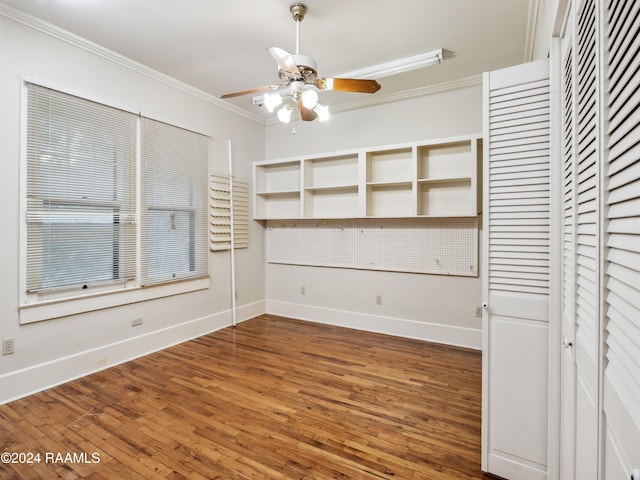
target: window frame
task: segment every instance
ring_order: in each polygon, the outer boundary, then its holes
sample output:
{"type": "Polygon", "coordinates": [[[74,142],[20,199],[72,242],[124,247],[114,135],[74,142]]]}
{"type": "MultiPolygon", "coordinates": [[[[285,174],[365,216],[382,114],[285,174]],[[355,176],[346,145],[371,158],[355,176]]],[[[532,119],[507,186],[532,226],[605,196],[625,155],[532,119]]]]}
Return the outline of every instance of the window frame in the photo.
{"type": "MultiPolygon", "coordinates": [[[[173,281],[145,286],[141,285],[142,258],[140,214],[142,209],[139,188],[142,181],[140,163],[140,122],[137,129],[138,133],[135,162],[137,174],[136,215],[137,219],[136,276],[134,280],[117,280],[89,285],[80,291],[77,287],[59,287],[29,293],[27,286],[27,176],[28,159],[27,155],[28,127],[28,84],[33,84],[131,113],[142,119],[142,113],[116,103],[30,76],[23,75],[21,86],[20,165],[20,215],[19,258],[20,266],[19,289],[19,316],[21,324],[25,324],[98,310],[206,289],[210,288],[209,257],[207,247],[205,275],[189,278],[177,278],[173,281]]],[[[190,127],[181,126],[175,122],[167,122],[145,114],[145,118],[158,121],[205,136],[207,142],[206,167],[208,180],[211,154],[211,136],[190,127]]],[[[204,203],[204,214],[208,214],[208,205],[204,203]]],[[[207,242],[208,232],[203,239],[207,242]]],[[[208,185],[204,193],[208,195],[208,185]]]]}

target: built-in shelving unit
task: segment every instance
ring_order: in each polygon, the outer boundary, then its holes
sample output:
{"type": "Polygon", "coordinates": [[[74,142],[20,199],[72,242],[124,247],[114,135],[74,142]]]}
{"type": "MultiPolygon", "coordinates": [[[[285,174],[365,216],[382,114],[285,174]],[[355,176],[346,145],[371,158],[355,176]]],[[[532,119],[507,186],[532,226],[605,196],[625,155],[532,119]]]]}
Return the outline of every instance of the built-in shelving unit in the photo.
{"type": "Polygon", "coordinates": [[[359,158],[357,153],[340,155],[307,159],[302,162],[304,171],[304,195],[302,199],[304,205],[303,212],[305,218],[358,217],[359,158]]]}
{"type": "Polygon", "coordinates": [[[472,141],[454,141],[429,145],[424,145],[417,147],[418,216],[438,216],[463,215],[473,207],[477,206],[477,176],[478,168],[477,163],[470,160],[478,157],[477,144],[472,141]]]}
{"type": "Polygon", "coordinates": [[[301,204],[300,182],[301,178],[301,165],[299,161],[280,162],[264,164],[254,170],[254,185],[255,193],[254,218],[274,219],[299,218],[301,214],[300,208],[301,204]]]}
{"type": "Polygon", "coordinates": [[[475,135],[405,144],[277,160],[261,161],[254,164],[255,195],[254,218],[262,220],[285,219],[448,217],[475,217],[480,210],[478,179],[481,169],[481,136],[475,135]]]}
{"type": "Polygon", "coordinates": [[[365,152],[366,158],[366,217],[410,217],[416,215],[415,211],[413,197],[415,174],[414,148],[410,146],[379,150],[365,152]]]}

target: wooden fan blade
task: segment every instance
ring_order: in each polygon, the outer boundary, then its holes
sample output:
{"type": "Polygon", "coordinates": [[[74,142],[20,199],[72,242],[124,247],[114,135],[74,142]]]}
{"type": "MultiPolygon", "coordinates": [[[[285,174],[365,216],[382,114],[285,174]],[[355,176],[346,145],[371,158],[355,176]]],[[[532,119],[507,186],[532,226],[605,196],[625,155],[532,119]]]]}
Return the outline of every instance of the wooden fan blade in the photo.
{"type": "Polygon", "coordinates": [[[303,105],[301,101],[299,101],[298,104],[300,115],[303,121],[311,121],[315,120],[318,116],[316,112],[312,110],[307,108],[303,105]]]}
{"type": "Polygon", "coordinates": [[[271,85],[267,86],[259,87],[242,91],[235,92],[222,95],[220,98],[224,99],[229,98],[250,94],[271,90],[275,90],[282,87],[278,85],[271,85]]]}
{"type": "Polygon", "coordinates": [[[269,51],[272,56],[282,70],[296,76],[296,77],[300,77],[301,75],[298,69],[295,61],[292,55],[288,52],[284,50],[277,47],[270,47],[269,51]]]}
{"type": "Polygon", "coordinates": [[[318,78],[315,84],[318,89],[350,92],[365,93],[369,93],[371,94],[377,92],[381,87],[379,83],[376,80],[340,78],[318,78]]]}

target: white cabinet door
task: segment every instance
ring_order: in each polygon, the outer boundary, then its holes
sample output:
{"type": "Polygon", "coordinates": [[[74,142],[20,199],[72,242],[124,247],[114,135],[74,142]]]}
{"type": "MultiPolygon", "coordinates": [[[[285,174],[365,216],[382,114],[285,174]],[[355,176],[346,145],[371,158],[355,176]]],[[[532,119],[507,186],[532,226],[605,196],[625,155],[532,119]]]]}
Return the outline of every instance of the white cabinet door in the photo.
{"type": "Polygon", "coordinates": [[[482,467],[484,471],[509,479],[534,480],[547,479],[549,284],[550,189],[549,185],[550,115],[549,67],[546,60],[484,74],[484,144],[483,293],[486,306],[483,318],[483,438],[482,467]]]}

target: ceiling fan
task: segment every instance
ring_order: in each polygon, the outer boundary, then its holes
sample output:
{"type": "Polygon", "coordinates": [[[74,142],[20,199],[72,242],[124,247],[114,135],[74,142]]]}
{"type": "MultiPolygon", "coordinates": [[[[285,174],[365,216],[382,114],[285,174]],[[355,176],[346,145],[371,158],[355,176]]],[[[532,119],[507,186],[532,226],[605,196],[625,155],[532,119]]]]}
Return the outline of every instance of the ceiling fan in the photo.
{"type": "Polygon", "coordinates": [[[328,117],[328,108],[318,103],[318,91],[327,90],[373,94],[381,88],[379,83],[375,80],[347,78],[318,78],[317,73],[317,65],[313,59],[299,53],[300,37],[300,25],[307,11],[307,7],[301,3],[295,3],[290,6],[290,11],[296,24],[296,51],[295,55],[277,47],[269,47],[269,52],[278,65],[278,75],[283,84],[266,86],[225,94],[221,98],[229,98],[261,92],[272,92],[264,95],[264,104],[271,112],[282,103],[283,107],[278,112],[278,119],[287,124],[296,108],[303,121],[323,120],[328,117]]]}

